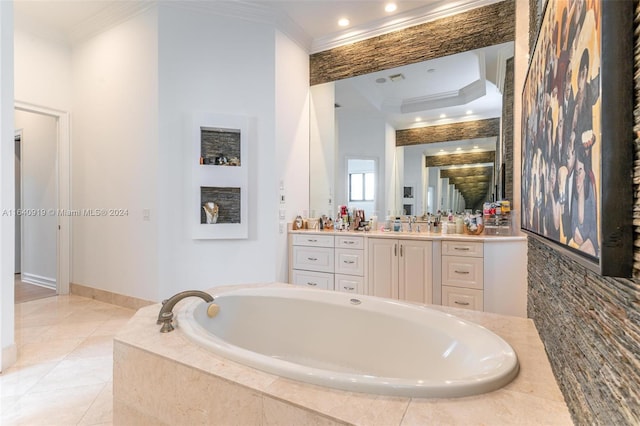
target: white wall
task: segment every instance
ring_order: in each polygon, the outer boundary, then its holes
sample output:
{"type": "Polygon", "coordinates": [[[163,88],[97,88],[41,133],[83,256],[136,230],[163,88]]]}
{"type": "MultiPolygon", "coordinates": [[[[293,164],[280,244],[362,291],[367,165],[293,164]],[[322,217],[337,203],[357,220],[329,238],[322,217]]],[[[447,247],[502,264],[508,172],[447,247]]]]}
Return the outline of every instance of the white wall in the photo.
{"type": "Polygon", "coordinates": [[[55,41],[49,40],[16,28],[15,35],[15,99],[19,101],[64,111],[69,111],[71,107],[72,82],[71,49],[68,45],[55,41]]]}
{"type": "Polygon", "coordinates": [[[22,129],[21,152],[22,201],[21,208],[27,212],[36,211],[46,212],[46,214],[31,215],[27,214],[21,216],[22,226],[22,256],[21,269],[23,281],[46,285],[55,288],[57,265],[57,216],[49,213],[51,209],[57,209],[57,169],[56,165],[57,149],[57,119],[50,116],[23,111],[15,111],[15,129],[22,129]]]}
{"type": "MultiPolygon", "coordinates": [[[[0,211],[12,211],[15,203],[14,194],[14,106],[13,31],[13,3],[2,1],[0,5],[0,211]]],[[[0,371],[15,362],[17,354],[14,337],[14,217],[10,215],[0,215],[0,371]]]]}
{"type": "MultiPolygon", "coordinates": [[[[304,127],[276,133],[276,109],[283,101],[283,92],[275,91],[276,47],[276,34],[273,26],[226,17],[210,15],[160,4],[159,9],[159,50],[160,126],[158,167],[157,171],[159,274],[160,292],[163,298],[186,288],[206,289],[213,286],[236,283],[274,281],[282,268],[278,263],[277,190],[283,171],[278,169],[279,165],[276,135],[287,134],[287,144],[299,137],[304,127]],[[194,110],[252,117],[249,147],[251,154],[249,173],[249,238],[242,240],[192,240],[184,207],[189,204],[190,160],[187,156],[190,141],[187,125],[194,110]]],[[[289,71],[293,74],[305,72],[298,63],[289,71]]],[[[287,49],[283,42],[280,47],[284,58],[287,49]]],[[[295,188],[293,183],[285,182],[285,188],[295,188]]],[[[288,180],[295,167],[284,174],[288,180]]],[[[294,118],[298,123],[302,120],[299,115],[294,118]]]]}
{"type": "Polygon", "coordinates": [[[275,71],[275,133],[276,152],[275,159],[277,175],[270,189],[266,189],[272,201],[277,203],[276,210],[263,212],[274,229],[278,223],[276,281],[288,282],[288,253],[286,224],[280,224],[277,210],[283,207],[279,204],[280,182],[285,186],[285,205],[287,222],[291,221],[294,214],[302,214],[310,208],[309,199],[310,186],[308,177],[310,172],[309,134],[310,130],[309,117],[309,55],[281,32],[276,32],[275,71]]]}
{"type": "Polygon", "coordinates": [[[157,178],[160,173],[158,145],[158,58],[157,11],[153,9],[139,15],[75,47],[72,54],[73,79],[72,160],[72,197],[74,209],[126,209],[126,216],[73,217],[73,256],[72,282],[108,291],[151,300],[160,299],[158,288],[158,209],[158,185],[157,178]],[[143,221],[142,210],[151,208],[151,221],[143,221]]]}

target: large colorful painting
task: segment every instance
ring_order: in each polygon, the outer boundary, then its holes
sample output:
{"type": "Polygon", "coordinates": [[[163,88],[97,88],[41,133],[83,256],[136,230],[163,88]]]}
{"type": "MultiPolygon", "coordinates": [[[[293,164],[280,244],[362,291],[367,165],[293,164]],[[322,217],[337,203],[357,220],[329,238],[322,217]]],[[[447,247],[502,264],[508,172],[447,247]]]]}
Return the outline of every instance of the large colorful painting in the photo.
{"type": "MultiPolygon", "coordinates": [[[[631,235],[631,180],[615,167],[629,173],[633,153],[629,149],[632,142],[632,77],[632,22],[624,17],[625,3],[599,0],[548,0],[523,90],[522,143],[522,228],[579,256],[600,273],[627,276],[630,272],[630,265],[605,265],[603,260],[611,255],[611,245],[626,245],[625,226],[631,235]],[[612,199],[611,190],[616,191],[617,199],[612,199]]],[[[618,258],[618,263],[626,261],[627,255],[618,258]]]]}

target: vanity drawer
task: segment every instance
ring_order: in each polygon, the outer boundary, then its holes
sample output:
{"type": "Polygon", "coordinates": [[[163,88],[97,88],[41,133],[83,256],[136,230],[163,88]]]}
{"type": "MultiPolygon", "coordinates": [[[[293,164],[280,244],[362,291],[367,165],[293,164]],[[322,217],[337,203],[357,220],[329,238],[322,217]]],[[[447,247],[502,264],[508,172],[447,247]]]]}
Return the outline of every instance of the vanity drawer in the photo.
{"type": "Polygon", "coordinates": [[[321,235],[313,234],[309,235],[299,234],[293,234],[293,245],[296,246],[324,247],[334,247],[334,235],[321,235]]]}
{"type": "Polygon", "coordinates": [[[334,275],[330,273],[315,272],[298,270],[293,270],[293,280],[292,284],[300,285],[312,288],[331,290],[333,290],[334,286],[334,275]]]}
{"type": "Polygon", "coordinates": [[[332,248],[293,246],[293,269],[300,269],[313,271],[334,273],[334,251],[332,248]]]}
{"type": "Polygon", "coordinates": [[[335,248],[335,271],[336,273],[361,276],[364,275],[364,250],[354,250],[335,248]]]}
{"type": "Polygon", "coordinates": [[[483,290],[460,288],[456,287],[442,286],[442,305],[447,306],[473,310],[483,311],[483,290]]]}
{"type": "Polygon", "coordinates": [[[349,236],[335,236],[335,248],[363,249],[364,249],[364,237],[355,236],[357,237],[349,236]]]}
{"type": "Polygon", "coordinates": [[[452,256],[442,256],[442,286],[446,285],[466,288],[483,289],[483,259],[479,258],[452,256]]]}
{"type": "Polygon", "coordinates": [[[448,241],[444,240],[442,244],[442,255],[464,256],[467,257],[483,257],[483,243],[481,242],[448,241]]]}
{"type": "Polygon", "coordinates": [[[364,294],[364,277],[359,276],[347,275],[342,275],[336,274],[335,277],[334,290],[344,292],[358,294],[364,294]]]}

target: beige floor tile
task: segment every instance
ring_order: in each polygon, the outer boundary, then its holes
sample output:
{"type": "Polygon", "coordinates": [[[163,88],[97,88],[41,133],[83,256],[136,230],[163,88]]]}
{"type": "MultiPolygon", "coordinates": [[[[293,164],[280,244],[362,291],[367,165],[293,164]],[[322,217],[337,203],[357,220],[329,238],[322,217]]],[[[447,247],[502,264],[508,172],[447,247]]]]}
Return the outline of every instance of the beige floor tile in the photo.
{"type": "Polygon", "coordinates": [[[54,392],[65,389],[83,386],[96,385],[103,385],[112,380],[112,356],[103,356],[103,357],[68,359],[62,361],[38,382],[37,387],[37,392],[54,392]]]}
{"type": "Polygon", "coordinates": [[[113,420],[113,389],[112,382],[108,382],[98,395],[78,424],[80,426],[112,424],[113,420]]]}
{"type": "Polygon", "coordinates": [[[83,339],[61,339],[63,340],[46,341],[24,344],[18,348],[18,358],[15,366],[20,366],[57,361],[62,359],[66,356],[82,343],[83,339]]]}
{"type": "Polygon", "coordinates": [[[65,357],[66,360],[81,358],[106,357],[113,357],[113,336],[109,335],[105,335],[103,336],[99,335],[97,336],[90,336],[83,340],[82,343],[65,357]]]}
{"type": "Polygon", "coordinates": [[[0,422],[3,426],[12,425],[29,425],[66,426],[78,424],[89,408],[96,399],[105,385],[84,386],[64,389],[54,392],[32,392],[23,396],[14,404],[6,410],[2,411],[0,422]]]}
{"type": "Polygon", "coordinates": [[[51,363],[34,364],[21,367],[12,367],[3,372],[0,376],[0,395],[4,396],[20,396],[26,393],[30,390],[45,376],[58,365],[58,362],[49,362],[51,363]]]}

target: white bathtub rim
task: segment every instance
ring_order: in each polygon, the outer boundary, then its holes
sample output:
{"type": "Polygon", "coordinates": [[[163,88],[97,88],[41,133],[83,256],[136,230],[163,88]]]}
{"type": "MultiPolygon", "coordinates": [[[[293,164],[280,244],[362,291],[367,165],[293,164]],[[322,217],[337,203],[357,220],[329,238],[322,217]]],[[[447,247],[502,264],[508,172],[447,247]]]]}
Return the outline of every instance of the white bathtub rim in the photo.
{"type": "MultiPolygon", "coordinates": [[[[338,372],[307,366],[262,354],[234,345],[212,334],[197,322],[194,317],[194,311],[205,301],[193,300],[179,308],[176,313],[176,329],[184,335],[186,339],[222,357],[273,375],[321,386],[330,387],[347,391],[368,393],[394,396],[439,398],[468,396],[486,393],[501,388],[512,381],[519,374],[519,365],[517,355],[511,346],[499,336],[482,326],[447,313],[416,304],[368,296],[326,291],[340,298],[353,298],[381,303],[399,305],[413,309],[428,309],[430,313],[462,322],[489,334],[502,344],[505,363],[498,371],[489,373],[485,372],[474,378],[467,377],[463,380],[426,380],[373,376],[338,372]]],[[[270,296],[285,295],[292,290],[296,292],[296,296],[305,299],[315,300],[314,294],[322,290],[291,287],[263,286],[259,287],[231,286],[218,291],[214,289],[210,291],[214,298],[223,294],[233,294],[266,295],[270,296]]]]}

